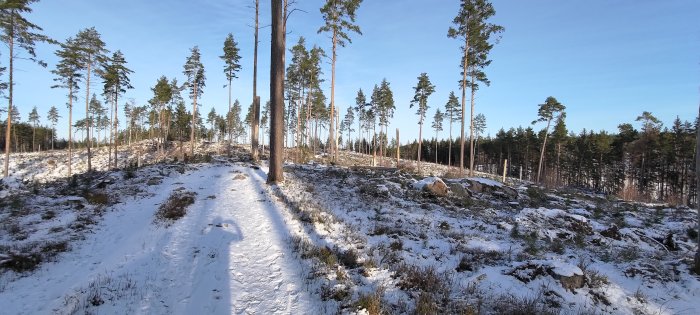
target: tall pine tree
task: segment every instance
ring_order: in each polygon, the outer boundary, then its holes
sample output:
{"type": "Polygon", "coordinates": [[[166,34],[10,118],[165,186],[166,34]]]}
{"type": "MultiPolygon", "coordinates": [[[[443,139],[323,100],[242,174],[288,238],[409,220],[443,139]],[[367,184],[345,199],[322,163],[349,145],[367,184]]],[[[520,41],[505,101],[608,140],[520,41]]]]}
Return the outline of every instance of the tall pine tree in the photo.
{"type": "Polygon", "coordinates": [[[35,44],[41,42],[57,43],[45,35],[40,34],[42,28],[26,19],[26,16],[32,12],[30,5],[37,2],[39,0],[5,0],[0,2],[0,39],[7,45],[9,52],[9,78],[7,86],[9,90],[8,99],[8,115],[5,138],[5,155],[3,176],[7,177],[9,173],[9,157],[11,138],[10,132],[12,124],[12,118],[14,94],[14,62],[18,55],[15,50],[23,50],[29,55],[28,59],[35,62],[44,68],[47,64],[40,60],[36,59],[35,44]]]}
{"type": "Polygon", "coordinates": [[[197,116],[197,102],[198,98],[203,92],[203,88],[205,85],[205,72],[204,67],[200,60],[200,52],[197,45],[190,50],[191,54],[186,61],[183,72],[187,78],[185,85],[190,89],[190,97],[193,101],[192,122],[192,126],[190,132],[190,139],[191,143],[190,150],[190,155],[194,157],[195,139],[195,131],[197,124],[195,120],[197,116]]]}
{"type": "Polygon", "coordinates": [[[85,65],[82,61],[81,48],[74,38],[68,38],[66,41],[56,53],[60,60],[52,72],[57,77],[53,80],[59,82],[51,88],[68,88],[68,107],[69,111],[68,132],[68,146],[69,150],[68,159],[68,176],[72,176],[72,116],[73,102],[76,98],[75,94],[79,89],[79,84],[83,78],[83,72],[85,65]]]}
{"type": "Polygon", "coordinates": [[[417,109],[416,113],[419,117],[419,132],[417,160],[420,166],[421,157],[422,135],[422,128],[428,108],[428,97],[435,91],[435,87],[430,81],[427,73],[422,73],[418,78],[418,83],[414,88],[415,94],[413,99],[410,105],[411,109],[414,105],[418,108],[417,109]]]}
{"type": "MultiPolygon", "coordinates": [[[[351,42],[348,32],[355,32],[361,35],[360,27],[355,25],[356,11],[362,2],[362,0],[327,0],[325,4],[320,10],[325,21],[325,25],[320,28],[318,32],[327,32],[331,34],[332,42],[332,66],[331,89],[330,112],[330,139],[335,139],[334,126],[333,120],[335,115],[335,68],[337,57],[337,46],[344,47],[346,44],[351,42]]],[[[335,159],[338,157],[334,147],[334,141],[331,141],[331,151],[335,159]]]]}

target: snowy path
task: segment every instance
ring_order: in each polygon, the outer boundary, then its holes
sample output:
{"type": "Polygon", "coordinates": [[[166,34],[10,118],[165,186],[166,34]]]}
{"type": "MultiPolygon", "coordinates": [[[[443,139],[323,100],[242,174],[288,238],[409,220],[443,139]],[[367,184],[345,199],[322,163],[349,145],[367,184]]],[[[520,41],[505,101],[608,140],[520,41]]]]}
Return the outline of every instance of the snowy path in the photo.
{"type": "Polygon", "coordinates": [[[204,166],[195,171],[166,177],[161,184],[148,188],[156,195],[143,199],[132,199],[128,197],[115,207],[83,242],[75,243],[73,251],[63,255],[59,262],[46,264],[34,274],[9,284],[0,295],[2,313],[37,314],[82,312],[89,309],[98,313],[199,314],[295,314],[308,313],[315,308],[313,300],[303,288],[299,266],[289,251],[287,244],[289,232],[285,219],[289,214],[270,198],[265,182],[265,171],[239,166],[204,166]],[[154,210],[178,187],[197,192],[196,201],[188,210],[188,214],[168,228],[152,225],[154,210]]]}

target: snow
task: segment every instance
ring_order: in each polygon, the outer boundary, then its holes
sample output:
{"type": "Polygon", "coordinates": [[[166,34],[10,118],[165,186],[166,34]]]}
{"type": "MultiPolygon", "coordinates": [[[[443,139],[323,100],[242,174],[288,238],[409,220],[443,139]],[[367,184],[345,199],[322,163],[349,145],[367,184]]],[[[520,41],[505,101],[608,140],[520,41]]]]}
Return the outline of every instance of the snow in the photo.
{"type": "Polygon", "coordinates": [[[488,186],[501,187],[503,186],[503,183],[491,179],[480,177],[470,177],[472,178],[468,178],[468,179],[488,186]]]}
{"type": "Polygon", "coordinates": [[[423,179],[414,183],[413,182],[413,187],[418,190],[422,190],[425,186],[430,185],[431,185],[437,181],[443,181],[438,177],[427,177],[423,179]]]}
{"type": "Polygon", "coordinates": [[[124,290],[126,296],[101,294],[112,298],[99,308],[106,313],[180,314],[243,313],[312,313],[316,307],[313,298],[303,289],[299,267],[288,249],[289,228],[286,224],[285,209],[270,198],[269,189],[265,183],[265,171],[241,166],[205,166],[184,174],[165,178],[161,184],[150,188],[151,197],[127,199],[112,208],[94,232],[83,242],[74,245],[74,250],[64,255],[59,262],[46,264],[33,274],[9,283],[0,294],[0,304],[6,314],[68,313],[90,309],[95,306],[85,302],[91,286],[100,285],[105,292],[124,290]],[[168,196],[172,190],[180,187],[198,193],[195,203],[189,208],[186,216],[167,228],[152,224],[154,211],[168,196]],[[243,173],[246,180],[233,180],[234,176],[243,173]]]}

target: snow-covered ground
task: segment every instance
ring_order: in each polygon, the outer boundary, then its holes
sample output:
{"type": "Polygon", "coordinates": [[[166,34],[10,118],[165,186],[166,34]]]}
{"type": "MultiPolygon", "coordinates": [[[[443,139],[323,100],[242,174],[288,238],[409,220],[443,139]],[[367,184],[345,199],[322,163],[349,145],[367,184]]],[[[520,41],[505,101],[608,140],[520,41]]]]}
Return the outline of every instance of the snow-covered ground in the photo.
{"type": "MultiPolygon", "coordinates": [[[[195,164],[176,163],[177,147],[171,147],[165,155],[158,155],[152,143],[139,143],[144,168],[107,171],[104,153],[99,150],[93,162],[100,173],[68,180],[57,167],[46,169],[46,159],[60,159],[66,152],[13,155],[14,172],[0,199],[0,314],[92,313],[109,314],[221,314],[238,313],[281,314],[389,313],[544,314],[700,314],[700,280],[689,268],[697,245],[693,236],[697,212],[692,209],[630,203],[575,191],[547,191],[528,185],[513,187],[498,182],[496,177],[455,178],[453,169],[423,162],[421,176],[411,172],[411,166],[399,169],[353,167],[369,163],[370,157],[354,153],[342,155],[340,167],[313,163],[286,166],[284,185],[270,186],[265,183],[266,166],[252,165],[242,147],[225,157],[223,145],[200,143],[196,152],[210,154],[195,164]],[[156,219],[159,207],[181,193],[195,198],[183,218],[172,221],[156,219]],[[425,189],[438,183],[443,187],[434,191],[425,189]]],[[[73,167],[79,170],[84,161],[78,158],[73,167]]]]}
{"type": "Polygon", "coordinates": [[[88,311],[110,314],[140,313],[145,314],[177,314],[274,313],[297,314],[315,312],[314,300],[303,288],[298,264],[288,250],[289,227],[285,212],[270,196],[265,180],[265,170],[227,163],[210,165],[198,165],[182,173],[170,171],[158,185],[147,186],[146,197],[121,196],[120,203],[108,208],[102,219],[83,240],[73,243],[73,250],[62,255],[57,262],[44,264],[32,274],[6,284],[0,294],[0,304],[5,314],[70,313],[88,311]],[[196,192],[196,202],[189,208],[186,216],[169,226],[154,223],[154,211],[175,189],[196,192]]]}

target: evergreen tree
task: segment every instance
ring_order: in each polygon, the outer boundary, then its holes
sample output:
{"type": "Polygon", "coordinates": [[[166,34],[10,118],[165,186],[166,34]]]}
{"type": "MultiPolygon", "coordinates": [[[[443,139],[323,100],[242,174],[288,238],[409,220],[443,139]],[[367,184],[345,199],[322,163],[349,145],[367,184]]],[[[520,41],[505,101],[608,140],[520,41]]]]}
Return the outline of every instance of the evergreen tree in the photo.
{"type": "MultiPolygon", "coordinates": [[[[393,93],[391,90],[390,85],[386,79],[383,79],[379,87],[378,93],[377,106],[377,111],[379,120],[380,128],[380,134],[382,133],[381,131],[382,125],[384,128],[384,135],[386,135],[388,131],[388,127],[389,121],[393,117],[395,109],[395,105],[393,97],[393,93]]],[[[380,156],[384,157],[385,152],[384,147],[385,144],[382,140],[380,150],[380,156]]]]}
{"type": "MultiPolygon", "coordinates": [[[[355,32],[361,35],[360,27],[355,24],[355,13],[363,0],[327,0],[325,4],[320,10],[325,21],[325,25],[318,30],[319,33],[324,32],[331,33],[332,43],[332,67],[331,90],[330,113],[330,138],[335,140],[334,133],[334,127],[333,120],[335,108],[335,66],[337,58],[337,46],[344,47],[346,44],[351,42],[348,32],[355,32]]],[[[334,159],[338,158],[335,149],[331,143],[331,151],[334,155],[334,159]]]]}
{"type": "Polygon", "coordinates": [[[157,121],[159,138],[158,136],[159,152],[163,153],[165,144],[167,140],[166,126],[170,124],[166,121],[166,106],[172,101],[174,90],[173,92],[173,87],[169,81],[165,76],[161,76],[157,81],[155,85],[151,90],[153,92],[153,96],[151,100],[149,100],[158,118],[157,121]]]}
{"type": "Polygon", "coordinates": [[[86,77],[85,88],[86,92],[85,96],[86,124],[86,140],[88,163],[87,162],[88,172],[92,172],[91,155],[91,134],[90,134],[92,118],[90,116],[89,105],[91,76],[93,68],[96,68],[105,64],[107,60],[107,55],[108,51],[105,47],[105,43],[101,39],[99,34],[94,27],[80,31],[76,36],[75,39],[79,47],[78,53],[86,71],[86,77]]]}
{"type": "Polygon", "coordinates": [[[352,107],[348,107],[348,108],[344,117],[343,123],[345,126],[348,133],[348,139],[347,137],[348,145],[348,150],[352,150],[352,148],[351,143],[352,145],[351,134],[355,130],[351,127],[354,122],[355,116],[352,107]]]}
{"type": "MultiPolygon", "coordinates": [[[[110,117],[111,123],[110,137],[110,141],[113,147],[114,157],[114,167],[118,166],[118,123],[118,106],[119,96],[126,92],[127,89],[132,89],[129,76],[134,72],[126,67],[126,61],[121,51],[114,52],[102,71],[103,81],[103,94],[111,101],[112,117],[110,117]]],[[[111,162],[111,158],[108,160],[111,162]]]]}
{"type": "MultiPolygon", "coordinates": [[[[473,154],[473,129],[474,107],[473,97],[474,91],[474,79],[478,72],[477,69],[488,64],[486,56],[490,49],[488,42],[492,34],[501,32],[504,28],[486,22],[487,20],[495,14],[495,10],[492,5],[488,0],[461,0],[459,12],[453,20],[454,27],[448,28],[448,37],[458,39],[462,41],[461,52],[461,61],[460,66],[462,70],[461,87],[462,91],[461,116],[460,157],[460,173],[464,168],[465,130],[465,116],[467,80],[467,75],[471,73],[472,101],[471,105],[470,132],[472,140],[470,142],[473,154]]],[[[473,176],[473,158],[470,161],[470,175],[473,176]]]]}
{"type": "Polygon", "coordinates": [[[61,117],[58,112],[57,108],[55,106],[51,106],[51,107],[47,115],[47,117],[52,126],[51,131],[51,150],[54,150],[54,142],[56,126],[57,123],[59,118],[61,117]]]}
{"type": "Polygon", "coordinates": [[[98,142],[99,140],[100,119],[104,112],[104,109],[101,102],[97,98],[96,94],[93,94],[89,102],[89,110],[91,119],[93,123],[91,126],[94,130],[98,130],[98,142]]]}
{"type": "Polygon", "coordinates": [[[358,153],[361,146],[362,128],[362,124],[366,119],[366,109],[367,103],[366,98],[362,90],[363,89],[358,89],[357,95],[355,99],[356,103],[355,110],[357,112],[358,118],[358,153]]]}
{"type": "Polygon", "coordinates": [[[61,44],[61,48],[55,53],[60,59],[52,73],[58,76],[53,80],[59,83],[51,88],[68,88],[68,99],[69,119],[68,146],[69,150],[68,159],[68,176],[72,176],[72,116],[73,102],[76,98],[75,94],[79,89],[79,84],[82,80],[83,76],[81,72],[84,70],[85,65],[82,60],[79,43],[74,38],[68,38],[65,43],[61,44]]]}
{"type": "Polygon", "coordinates": [[[540,178],[542,171],[542,167],[549,129],[552,119],[554,119],[555,115],[561,114],[565,110],[565,106],[556,100],[554,97],[550,96],[545,101],[545,103],[539,105],[538,114],[538,119],[532,122],[532,124],[536,124],[538,122],[547,122],[546,128],[544,130],[544,138],[540,155],[538,170],[536,181],[540,184],[540,178]]]}
{"type": "Polygon", "coordinates": [[[482,135],[486,128],[486,118],[484,114],[480,113],[474,117],[474,130],[475,142],[474,151],[473,153],[476,158],[478,149],[478,141],[481,135],[482,135]]]}
{"type": "Polygon", "coordinates": [[[217,120],[218,116],[216,113],[214,106],[212,108],[208,115],[207,116],[207,122],[210,126],[211,127],[209,135],[209,141],[213,141],[213,137],[215,134],[215,124],[217,120]]]}
{"type": "MultiPolygon", "coordinates": [[[[232,83],[233,79],[237,78],[237,72],[241,70],[240,60],[241,58],[240,53],[240,49],[238,48],[238,44],[234,39],[233,35],[230,32],[224,42],[223,51],[223,55],[219,57],[224,61],[224,67],[223,71],[228,81],[227,88],[228,86],[228,106],[230,112],[232,103],[232,83]]],[[[228,128],[231,129],[231,121],[228,121],[228,128]]],[[[229,133],[229,138],[233,135],[229,133]]],[[[229,139],[230,142],[233,139],[229,139]]]]}
{"type": "Polygon", "coordinates": [[[190,138],[191,144],[190,151],[190,155],[194,157],[195,137],[195,129],[197,125],[196,121],[194,120],[197,115],[197,102],[198,98],[203,92],[203,88],[205,85],[205,72],[204,67],[200,60],[200,52],[197,45],[190,50],[191,54],[186,61],[183,72],[187,78],[187,80],[185,84],[190,91],[190,97],[193,101],[193,105],[192,118],[193,118],[190,138]]]}
{"type": "Polygon", "coordinates": [[[268,125],[269,121],[270,109],[270,101],[268,100],[265,104],[262,110],[261,121],[261,125],[263,137],[261,137],[263,149],[264,152],[264,147],[265,143],[264,140],[265,130],[269,130],[268,125]]]}
{"type": "Polygon", "coordinates": [[[40,120],[40,117],[38,113],[37,108],[38,107],[34,106],[28,117],[28,121],[32,126],[33,131],[32,132],[32,152],[36,151],[35,145],[36,129],[38,124],[40,120]]]}
{"type": "Polygon", "coordinates": [[[427,74],[423,72],[418,78],[418,84],[414,87],[415,93],[413,100],[411,102],[410,107],[411,109],[414,105],[418,108],[416,113],[419,117],[419,128],[418,151],[418,156],[417,160],[419,164],[421,160],[422,132],[422,128],[423,124],[428,108],[428,98],[435,90],[435,86],[431,83],[427,74]]]}
{"type": "MultiPolygon", "coordinates": [[[[8,84],[3,86],[7,86],[9,90],[8,101],[8,113],[12,113],[14,96],[14,62],[18,55],[15,50],[23,50],[30,56],[28,59],[37,63],[42,67],[46,67],[46,63],[40,60],[36,59],[35,44],[42,42],[57,43],[45,35],[40,34],[42,28],[26,19],[26,16],[32,12],[30,5],[38,1],[36,0],[5,0],[0,3],[0,39],[7,45],[9,52],[9,69],[8,73],[9,77],[8,84]]],[[[12,121],[12,115],[8,115],[6,127],[4,168],[3,176],[7,177],[9,173],[9,154],[11,138],[10,133],[12,121]]]]}
{"type": "Polygon", "coordinates": [[[438,163],[438,137],[439,131],[443,131],[443,124],[444,114],[440,111],[439,107],[435,113],[434,117],[433,118],[432,127],[435,131],[436,132],[435,143],[435,163],[438,163]]]}
{"type": "Polygon", "coordinates": [[[462,114],[459,102],[459,100],[452,90],[445,106],[445,115],[448,120],[449,124],[449,135],[448,158],[448,165],[451,166],[452,164],[452,144],[453,140],[452,135],[452,122],[460,122],[462,114]]]}

